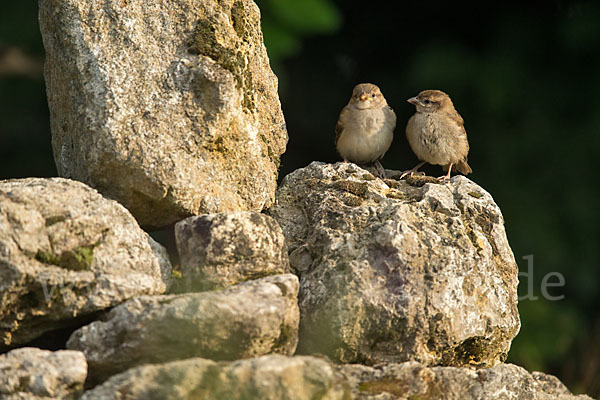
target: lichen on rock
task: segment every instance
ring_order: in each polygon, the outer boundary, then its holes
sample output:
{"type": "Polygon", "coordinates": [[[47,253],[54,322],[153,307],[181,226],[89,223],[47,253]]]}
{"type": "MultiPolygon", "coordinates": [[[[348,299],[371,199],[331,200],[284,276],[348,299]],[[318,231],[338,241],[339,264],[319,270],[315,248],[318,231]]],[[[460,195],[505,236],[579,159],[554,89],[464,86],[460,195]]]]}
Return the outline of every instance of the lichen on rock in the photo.
{"type": "Polygon", "coordinates": [[[60,255],[47,250],[39,249],[35,254],[34,258],[42,263],[55,265],[66,269],[77,270],[85,270],[90,268],[92,264],[94,248],[97,244],[91,245],[81,245],[63,252],[60,255]]]}

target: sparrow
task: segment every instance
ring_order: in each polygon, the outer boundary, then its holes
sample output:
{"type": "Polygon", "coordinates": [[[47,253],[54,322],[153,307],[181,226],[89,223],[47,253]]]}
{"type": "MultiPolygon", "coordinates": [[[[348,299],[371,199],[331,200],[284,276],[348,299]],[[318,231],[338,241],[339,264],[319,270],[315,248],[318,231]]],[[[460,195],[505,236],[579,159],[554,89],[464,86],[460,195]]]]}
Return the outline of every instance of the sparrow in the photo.
{"type": "Polygon", "coordinates": [[[440,90],[424,90],[416,96],[406,100],[416,107],[416,113],[409,119],[406,129],[406,135],[409,143],[414,153],[421,162],[412,169],[403,173],[401,177],[414,174],[425,163],[440,165],[447,171],[446,175],[439,177],[439,181],[449,180],[453,165],[457,171],[467,175],[473,171],[466,161],[469,147],[463,119],[456,110],[449,96],[440,90]]]}
{"type": "Polygon", "coordinates": [[[385,177],[385,172],[379,161],[384,155],[391,145],[396,124],[396,116],[394,112],[388,105],[378,86],[368,83],[362,83],[355,86],[351,97],[348,103],[342,110],[335,128],[335,142],[337,151],[344,160],[353,162],[357,164],[373,164],[381,177],[385,177]]]}

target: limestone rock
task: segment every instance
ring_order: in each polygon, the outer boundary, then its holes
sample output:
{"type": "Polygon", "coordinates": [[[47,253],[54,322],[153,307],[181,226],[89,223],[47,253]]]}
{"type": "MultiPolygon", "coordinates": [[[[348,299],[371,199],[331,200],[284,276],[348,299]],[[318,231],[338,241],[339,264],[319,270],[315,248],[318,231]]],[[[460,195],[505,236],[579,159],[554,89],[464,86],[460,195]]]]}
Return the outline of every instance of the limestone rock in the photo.
{"type": "Polygon", "coordinates": [[[285,357],[280,355],[269,355],[256,358],[227,362],[219,362],[198,358],[194,358],[162,364],[140,366],[114,376],[102,384],[84,394],[82,400],[99,400],[119,399],[121,394],[126,392],[129,399],[213,399],[217,400],[256,399],[274,400],[285,399],[293,400],[314,399],[401,400],[415,399],[430,400],[497,400],[512,399],[535,400],[584,400],[592,398],[584,395],[575,396],[555,377],[536,372],[531,374],[517,365],[505,364],[486,369],[475,370],[468,368],[446,367],[427,367],[417,362],[395,363],[373,367],[358,365],[334,365],[323,359],[310,356],[285,357]]]}
{"type": "Polygon", "coordinates": [[[67,343],[67,348],[83,351],[88,362],[90,382],[102,381],[111,375],[144,363],[156,363],[194,357],[200,357],[218,360],[229,360],[258,356],[271,353],[292,354],[297,346],[299,314],[297,303],[298,279],[293,274],[284,274],[247,282],[219,291],[175,295],[138,297],[116,307],[109,312],[104,321],[96,321],[75,331],[67,343]]]}
{"type": "Polygon", "coordinates": [[[87,365],[83,353],[76,351],[63,350],[54,352],[32,348],[19,348],[4,354],[0,355],[0,399],[9,400],[25,399],[29,400],[46,399],[77,399],[83,391],[84,382],[87,374],[87,365]]]}
{"type": "Polygon", "coordinates": [[[490,368],[475,370],[468,368],[446,367],[427,367],[417,362],[407,362],[405,363],[384,365],[376,368],[358,365],[347,365],[340,367],[353,389],[352,398],[363,400],[406,400],[410,399],[435,400],[441,399],[450,400],[500,400],[511,399],[534,400],[583,400],[592,398],[584,395],[574,396],[556,377],[538,372],[529,373],[521,367],[511,364],[503,364],[490,368]]]}
{"type": "Polygon", "coordinates": [[[315,162],[286,176],[278,190],[276,204],[268,211],[280,223],[289,246],[291,267],[301,276],[300,297],[301,322],[299,353],[322,353],[344,363],[372,363],[416,360],[428,365],[474,366],[487,367],[502,362],[520,325],[517,307],[517,266],[507,240],[500,210],[488,192],[463,176],[453,177],[449,183],[439,184],[427,178],[413,178],[404,181],[376,179],[372,174],[350,163],[324,164],[315,162]]]}
{"type": "Polygon", "coordinates": [[[0,181],[0,350],[26,343],[48,331],[68,326],[78,319],[120,303],[137,295],[164,293],[170,278],[171,267],[165,250],[140,228],[129,212],[117,202],[103,198],[97,191],[79,182],[60,178],[44,179],[25,179],[0,181]]]}
{"type": "Polygon", "coordinates": [[[284,236],[277,222],[269,216],[255,212],[242,212],[211,214],[188,218],[176,224],[175,233],[182,271],[181,288],[188,292],[224,288],[245,281],[276,274],[290,273],[289,262],[284,236]]]}
{"type": "Polygon", "coordinates": [[[287,132],[277,93],[277,80],[270,68],[261,32],[259,9],[252,0],[183,0],[175,2],[148,2],[104,0],[41,0],[39,4],[41,29],[46,53],[45,78],[49,103],[54,157],[60,175],[85,182],[126,206],[143,226],[160,227],[192,215],[226,211],[261,210],[273,202],[280,155],[285,151],[287,132]]]}
{"type": "Polygon", "coordinates": [[[252,359],[229,362],[216,362],[199,358],[177,361],[159,365],[147,365],[135,368],[113,377],[101,385],[85,393],[81,400],[97,400],[118,399],[120,393],[126,392],[129,400],[164,399],[203,399],[226,400],[247,399],[278,400],[282,399],[293,400],[315,399],[330,400],[348,400],[349,389],[344,386],[341,375],[326,361],[313,357],[286,357],[279,355],[268,355],[252,359]]]}

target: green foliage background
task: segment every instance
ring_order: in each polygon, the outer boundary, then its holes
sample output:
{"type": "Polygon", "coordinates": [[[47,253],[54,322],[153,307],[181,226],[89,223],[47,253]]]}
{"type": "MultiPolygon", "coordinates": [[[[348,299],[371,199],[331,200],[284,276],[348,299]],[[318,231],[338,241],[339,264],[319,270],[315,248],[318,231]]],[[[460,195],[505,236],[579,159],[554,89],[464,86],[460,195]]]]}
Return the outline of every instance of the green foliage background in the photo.
{"type": "MultiPolygon", "coordinates": [[[[274,70],[280,78],[280,93],[290,137],[288,149],[282,160],[281,176],[314,160],[337,162],[332,133],[338,116],[356,82],[372,82],[378,84],[399,118],[396,138],[383,163],[389,169],[408,169],[416,163],[403,135],[404,125],[414,110],[404,101],[426,87],[448,91],[465,121],[471,145],[470,162],[474,172],[470,177],[492,194],[504,213],[509,239],[522,272],[528,271],[525,256],[533,255],[533,277],[522,276],[520,291],[524,296],[530,284],[539,300],[523,300],[520,304],[522,327],[509,355],[509,361],[556,375],[574,391],[600,396],[600,205],[599,154],[600,146],[600,3],[589,1],[566,1],[465,5],[443,2],[350,2],[327,0],[260,0],[265,40],[274,70]],[[565,277],[566,286],[549,289],[550,295],[566,297],[558,301],[543,300],[540,288],[545,274],[558,271],[565,277]]],[[[0,6],[0,179],[33,176],[55,176],[43,79],[34,67],[43,61],[43,49],[37,19],[37,2],[30,0],[19,2],[3,2],[0,6]],[[34,66],[28,73],[2,72],[2,56],[15,47],[23,52],[34,66]]],[[[429,174],[440,174],[439,168],[425,169],[429,174]]]]}

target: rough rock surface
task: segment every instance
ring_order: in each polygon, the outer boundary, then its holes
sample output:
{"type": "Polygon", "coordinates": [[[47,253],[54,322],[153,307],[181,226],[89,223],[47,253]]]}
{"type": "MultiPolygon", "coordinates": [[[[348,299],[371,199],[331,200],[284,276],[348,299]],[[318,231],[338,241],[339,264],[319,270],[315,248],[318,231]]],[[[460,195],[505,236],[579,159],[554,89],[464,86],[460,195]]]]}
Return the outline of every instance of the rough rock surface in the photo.
{"type": "Polygon", "coordinates": [[[224,211],[259,210],[270,205],[274,198],[279,157],[285,151],[287,132],[277,93],[277,80],[270,68],[261,33],[259,9],[252,0],[181,0],[174,2],[152,2],[101,0],[40,0],[40,25],[46,52],[45,78],[49,103],[54,157],[60,175],[85,182],[125,205],[143,226],[160,227],[191,215],[224,211]]]}
{"type": "Polygon", "coordinates": [[[156,363],[194,357],[201,357],[219,360],[230,360],[253,357],[271,353],[293,354],[297,345],[299,316],[297,297],[299,283],[295,275],[283,274],[243,283],[223,290],[189,294],[139,297],[117,306],[108,313],[104,321],[96,321],[74,332],[67,343],[67,348],[83,351],[88,362],[90,382],[101,381],[114,374],[144,363],[156,363]]]}
{"type": "Polygon", "coordinates": [[[87,365],[83,353],[76,351],[63,350],[55,352],[33,348],[19,348],[0,356],[0,399],[7,400],[26,399],[30,400],[43,399],[77,399],[83,391],[84,382],[87,374],[87,365]]]}
{"type": "Polygon", "coordinates": [[[341,375],[335,371],[335,367],[323,360],[313,357],[286,357],[279,355],[269,355],[253,359],[230,362],[218,362],[197,358],[157,365],[147,365],[135,368],[113,377],[101,385],[85,393],[81,400],[104,399],[117,399],[121,393],[126,392],[129,400],[164,399],[205,399],[226,400],[247,399],[278,400],[282,399],[295,400],[321,399],[326,400],[348,399],[349,389],[344,386],[341,375]]]}
{"type": "Polygon", "coordinates": [[[221,399],[225,400],[246,399],[299,399],[323,399],[400,400],[405,399],[440,400],[500,400],[511,399],[534,400],[586,400],[588,396],[575,396],[555,377],[536,372],[531,374],[517,365],[503,364],[487,369],[474,370],[469,368],[445,367],[427,367],[417,362],[395,363],[374,367],[359,365],[334,365],[323,359],[310,356],[287,357],[279,355],[266,355],[258,358],[228,362],[217,362],[199,358],[195,358],[163,364],[140,366],[114,376],[102,384],[84,394],[83,399],[118,399],[125,392],[129,399],[221,399]]]}
{"type": "Polygon", "coordinates": [[[165,250],[140,228],[129,212],[117,202],[103,198],[97,191],[79,182],[60,178],[44,179],[25,179],[0,181],[0,350],[26,343],[48,331],[71,325],[78,319],[112,306],[138,295],[163,293],[170,279],[171,267],[165,250]]]}
{"type": "Polygon", "coordinates": [[[446,367],[427,367],[416,362],[383,365],[376,368],[358,365],[346,365],[339,368],[347,378],[353,390],[352,399],[401,400],[407,399],[436,400],[500,400],[511,399],[534,400],[583,400],[592,398],[584,395],[574,396],[556,377],[538,372],[529,373],[521,367],[511,364],[502,364],[494,367],[475,370],[468,368],[446,367]]]}
{"type": "Polygon", "coordinates": [[[224,288],[245,281],[276,274],[290,273],[288,254],[284,236],[278,224],[273,218],[261,213],[247,211],[242,212],[211,214],[188,218],[176,224],[175,231],[177,246],[180,258],[182,277],[178,285],[184,291],[197,291],[224,288]]]}
{"type": "Polygon", "coordinates": [[[269,212],[280,223],[289,246],[291,267],[301,276],[300,295],[301,324],[299,353],[322,353],[344,363],[397,362],[415,360],[430,365],[491,366],[503,361],[520,324],[517,307],[517,267],[506,237],[501,212],[487,192],[463,176],[456,176],[446,184],[428,183],[431,178],[412,178],[406,181],[376,179],[372,174],[350,163],[324,164],[315,162],[286,176],[277,192],[276,203],[269,212]]]}

